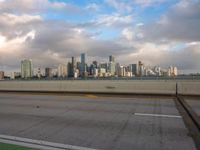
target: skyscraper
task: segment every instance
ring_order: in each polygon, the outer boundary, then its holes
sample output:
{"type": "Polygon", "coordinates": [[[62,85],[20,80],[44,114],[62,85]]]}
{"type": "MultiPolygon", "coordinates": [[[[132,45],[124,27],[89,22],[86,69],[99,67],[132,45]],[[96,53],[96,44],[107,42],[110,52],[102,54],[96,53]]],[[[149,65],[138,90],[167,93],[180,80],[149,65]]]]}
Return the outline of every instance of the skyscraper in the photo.
{"type": "Polygon", "coordinates": [[[58,67],[58,77],[60,77],[65,78],[67,75],[67,67],[63,64],[59,64],[58,67]]]}
{"type": "Polygon", "coordinates": [[[53,76],[53,69],[51,68],[45,68],[45,77],[50,78],[54,77],[53,76]]]}
{"type": "Polygon", "coordinates": [[[85,64],[86,60],[86,56],[85,53],[81,53],[81,64],[85,64]]]}
{"type": "Polygon", "coordinates": [[[138,64],[131,64],[130,67],[131,65],[131,70],[133,75],[138,76],[139,72],[138,64]]]}
{"type": "Polygon", "coordinates": [[[77,67],[76,59],[73,57],[72,58],[71,66],[69,70],[70,70],[70,76],[73,77],[74,77],[77,67]]]}
{"type": "Polygon", "coordinates": [[[94,66],[94,68],[98,68],[98,62],[97,61],[93,61],[92,63],[94,66]]]}
{"type": "Polygon", "coordinates": [[[108,70],[108,72],[112,75],[110,76],[114,76],[116,72],[115,63],[115,61],[114,56],[110,55],[112,56],[109,56],[108,70]]]}
{"type": "Polygon", "coordinates": [[[30,59],[25,59],[21,61],[21,77],[24,78],[31,78],[33,75],[33,71],[32,60],[30,59]]]}
{"type": "Polygon", "coordinates": [[[41,70],[42,69],[38,68],[37,77],[40,78],[41,78],[42,74],[41,76],[41,70]]]}
{"type": "Polygon", "coordinates": [[[114,56],[110,55],[109,58],[109,62],[115,62],[115,60],[114,56]]]}
{"type": "Polygon", "coordinates": [[[139,76],[143,76],[144,74],[144,64],[140,61],[138,62],[139,68],[139,76]]]}
{"type": "Polygon", "coordinates": [[[114,76],[116,71],[115,69],[116,69],[115,63],[113,62],[109,62],[108,65],[108,72],[112,75],[110,76],[114,76]]]}
{"type": "Polygon", "coordinates": [[[177,76],[178,75],[178,71],[177,67],[170,66],[168,69],[168,76],[177,76]]]}
{"type": "Polygon", "coordinates": [[[81,53],[81,57],[80,68],[80,75],[83,76],[84,76],[84,75],[86,72],[86,57],[85,53],[81,53]]]}

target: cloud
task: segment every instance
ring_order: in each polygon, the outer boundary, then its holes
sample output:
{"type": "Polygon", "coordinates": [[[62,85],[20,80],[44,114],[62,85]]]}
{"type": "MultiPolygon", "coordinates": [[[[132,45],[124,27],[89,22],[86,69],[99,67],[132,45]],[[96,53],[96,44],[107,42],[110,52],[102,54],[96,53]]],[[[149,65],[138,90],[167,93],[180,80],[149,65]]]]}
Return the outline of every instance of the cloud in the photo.
{"type": "Polygon", "coordinates": [[[188,0],[183,0],[178,3],[165,14],[155,23],[149,24],[142,26],[138,32],[142,32],[149,41],[157,41],[161,40],[170,41],[180,41],[185,42],[200,41],[200,27],[199,29],[200,23],[200,1],[196,0],[186,1],[188,0]]]}
{"type": "Polygon", "coordinates": [[[34,67],[40,67],[44,68],[48,66],[54,66],[63,63],[67,64],[67,58],[74,56],[79,57],[81,52],[86,52],[90,58],[97,56],[103,58],[109,57],[107,55],[113,54],[117,56],[121,54],[128,54],[131,48],[122,44],[117,41],[109,40],[111,41],[95,39],[96,33],[91,33],[83,28],[77,27],[62,21],[55,22],[51,20],[46,21],[41,19],[38,20],[39,17],[31,16],[30,15],[26,18],[33,18],[21,23],[21,19],[24,18],[24,15],[14,15],[15,20],[14,23],[10,23],[5,19],[1,24],[11,24],[10,26],[6,26],[6,32],[3,34],[0,33],[0,51],[1,55],[0,59],[0,66],[6,66],[8,70],[12,68],[19,68],[20,60],[27,58],[33,59],[34,67]],[[13,31],[10,33],[9,31],[13,31]],[[12,33],[15,32],[15,34],[12,33]]]}
{"type": "Polygon", "coordinates": [[[9,26],[13,26],[17,24],[23,24],[33,22],[42,21],[42,18],[38,15],[33,15],[35,16],[31,15],[24,14],[22,15],[17,15],[5,13],[3,13],[0,17],[1,22],[0,24],[4,24],[9,26]]]}
{"type": "Polygon", "coordinates": [[[94,3],[91,3],[86,6],[86,10],[88,10],[94,12],[99,11],[100,10],[100,6],[98,4],[94,3]]]}
{"type": "Polygon", "coordinates": [[[37,13],[44,13],[50,10],[67,12],[74,13],[82,14],[84,12],[77,6],[69,3],[61,2],[51,2],[48,0],[8,0],[0,2],[0,12],[9,13],[16,13],[18,14],[23,13],[21,14],[27,13],[32,14],[37,13]]]}
{"type": "Polygon", "coordinates": [[[97,16],[97,18],[91,21],[79,24],[78,26],[89,28],[94,27],[104,27],[121,28],[126,26],[130,26],[133,22],[133,16],[131,15],[122,15],[118,13],[113,13],[115,14],[106,15],[108,14],[102,15],[97,16]]]}
{"type": "Polygon", "coordinates": [[[106,3],[117,10],[119,12],[130,12],[134,9],[133,8],[130,4],[130,2],[126,0],[123,2],[119,0],[105,0],[106,3]]]}
{"type": "Polygon", "coordinates": [[[138,4],[142,6],[146,6],[145,7],[153,5],[162,3],[168,1],[166,0],[134,0],[133,2],[136,4],[138,4]]]}
{"type": "MultiPolygon", "coordinates": [[[[50,2],[46,0],[30,0],[12,4],[13,0],[9,0],[0,2],[0,52],[0,69],[12,70],[20,68],[20,60],[26,58],[33,58],[34,67],[41,67],[56,66],[60,63],[67,63],[67,58],[72,56],[79,57],[80,53],[84,52],[88,54],[89,58],[97,58],[105,61],[110,54],[116,56],[116,60],[123,64],[135,63],[141,59],[147,65],[160,65],[166,67],[173,65],[178,66],[179,69],[184,70],[192,69],[199,70],[200,62],[199,60],[200,56],[200,32],[199,28],[200,24],[200,4],[198,0],[190,0],[192,1],[183,0],[174,5],[171,9],[155,22],[147,23],[138,23],[134,25],[134,16],[132,12],[133,7],[124,1],[110,0],[105,1],[116,10],[110,14],[104,12],[97,14],[94,18],[82,21],[77,21],[78,23],[67,22],[60,20],[46,19],[42,17],[41,12],[53,9],[60,11],[72,11],[79,12],[79,7],[67,3],[57,2],[50,2]],[[99,34],[96,30],[104,32],[103,28],[110,29],[114,29],[114,31],[121,31],[121,35],[112,39],[106,40],[102,38],[98,38],[99,34]],[[184,46],[177,49],[180,43],[184,46]],[[125,15],[123,9],[127,13],[125,15]]],[[[163,2],[158,0],[141,1],[133,1],[141,5],[152,5],[158,2],[163,2]]],[[[82,9],[86,11],[86,9],[95,11],[99,10],[95,3],[90,3],[82,9]]],[[[18,0],[14,2],[19,2],[18,0]]]]}

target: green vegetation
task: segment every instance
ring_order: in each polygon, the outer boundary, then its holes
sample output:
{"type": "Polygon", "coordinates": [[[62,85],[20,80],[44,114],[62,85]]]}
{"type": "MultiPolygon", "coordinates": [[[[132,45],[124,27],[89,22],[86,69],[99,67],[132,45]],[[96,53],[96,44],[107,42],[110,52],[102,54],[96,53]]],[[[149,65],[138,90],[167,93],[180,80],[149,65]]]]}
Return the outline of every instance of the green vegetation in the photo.
{"type": "Polygon", "coordinates": [[[0,150],[37,150],[33,148],[26,147],[15,145],[10,144],[0,143],[0,150]]]}

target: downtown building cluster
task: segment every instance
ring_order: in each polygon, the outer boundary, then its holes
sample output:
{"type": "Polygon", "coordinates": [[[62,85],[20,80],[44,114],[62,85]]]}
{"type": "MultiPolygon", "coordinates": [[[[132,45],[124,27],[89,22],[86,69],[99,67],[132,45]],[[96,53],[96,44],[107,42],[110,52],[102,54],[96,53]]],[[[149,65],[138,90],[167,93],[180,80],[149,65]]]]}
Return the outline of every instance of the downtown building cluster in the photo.
{"type": "MultiPolygon", "coordinates": [[[[80,54],[80,61],[75,61],[78,60],[74,57],[71,58],[71,62],[64,63],[57,66],[57,68],[49,67],[44,68],[44,70],[42,74],[41,68],[37,68],[36,72],[34,74],[32,60],[30,59],[25,59],[21,61],[21,72],[15,72],[11,73],[10,78],[11,79],[21,78],[24,79],[37,78],[41,79],[42,78],[49,79],[56,78],[60,79],[73,78],[73,79],[80,78],[99,78],[120,77],[128,78],[132,77],[153,76],[177,76],[178,72],[177,67],[173,67],[171,66],[167,69],[161,69],[161,67],[157,66],[152,67],[148,66],[146,66],[140,61],[137,63],[124,66],[121,65],[117,62],[116,61],[114,56],[110,55],[107,62],[99,63],[96,61],[94,61],[90,64],[87,63],[87,57],[85,53],[80,54]]],[[[2,70],[0,73],[0,79],[4,79],[4,73],[2,70]]]]}

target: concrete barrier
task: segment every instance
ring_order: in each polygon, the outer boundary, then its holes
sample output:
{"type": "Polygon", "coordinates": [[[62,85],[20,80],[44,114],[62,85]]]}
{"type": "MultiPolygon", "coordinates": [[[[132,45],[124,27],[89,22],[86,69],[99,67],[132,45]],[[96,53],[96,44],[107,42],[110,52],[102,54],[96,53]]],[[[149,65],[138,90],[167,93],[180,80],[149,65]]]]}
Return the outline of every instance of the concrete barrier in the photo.
{"type": "Polygon", "coordinates": [[[178,82],[178,93],[182,95],[200,95],[200,83],[199,79],[198,81],[189,80],[191,81],[184,81],[178,82]]]}
{"type": "Polygon", "coordinates": [[[139,94],[156,94],[175,95],[176,93],[176,82],[177,84],[177,90],[178,94],[187,95],[200,95],[200,80],[190,80],[186,81],[178,80],[180,81],[170,80],[56,80],[42,81],[36,80],[38,81],[1,81],[0,84],[0,91],[18,91],[49,92],[74,92],[101,93],[116,93],[139,94]]]}
{"type": "Polygon", "coordinates": [[[127,93],[132,94],[136,93],[141,94],[171,94],[171,95],[176,93],[176,82],[172,81],[169,81],[159,80],[158,81],[152,80],[103,80],[58,80],[54,81],[4,81],[0,82],[0,91],[30,91],[51,92],[79,92],[100,93],[127,93]]]}

